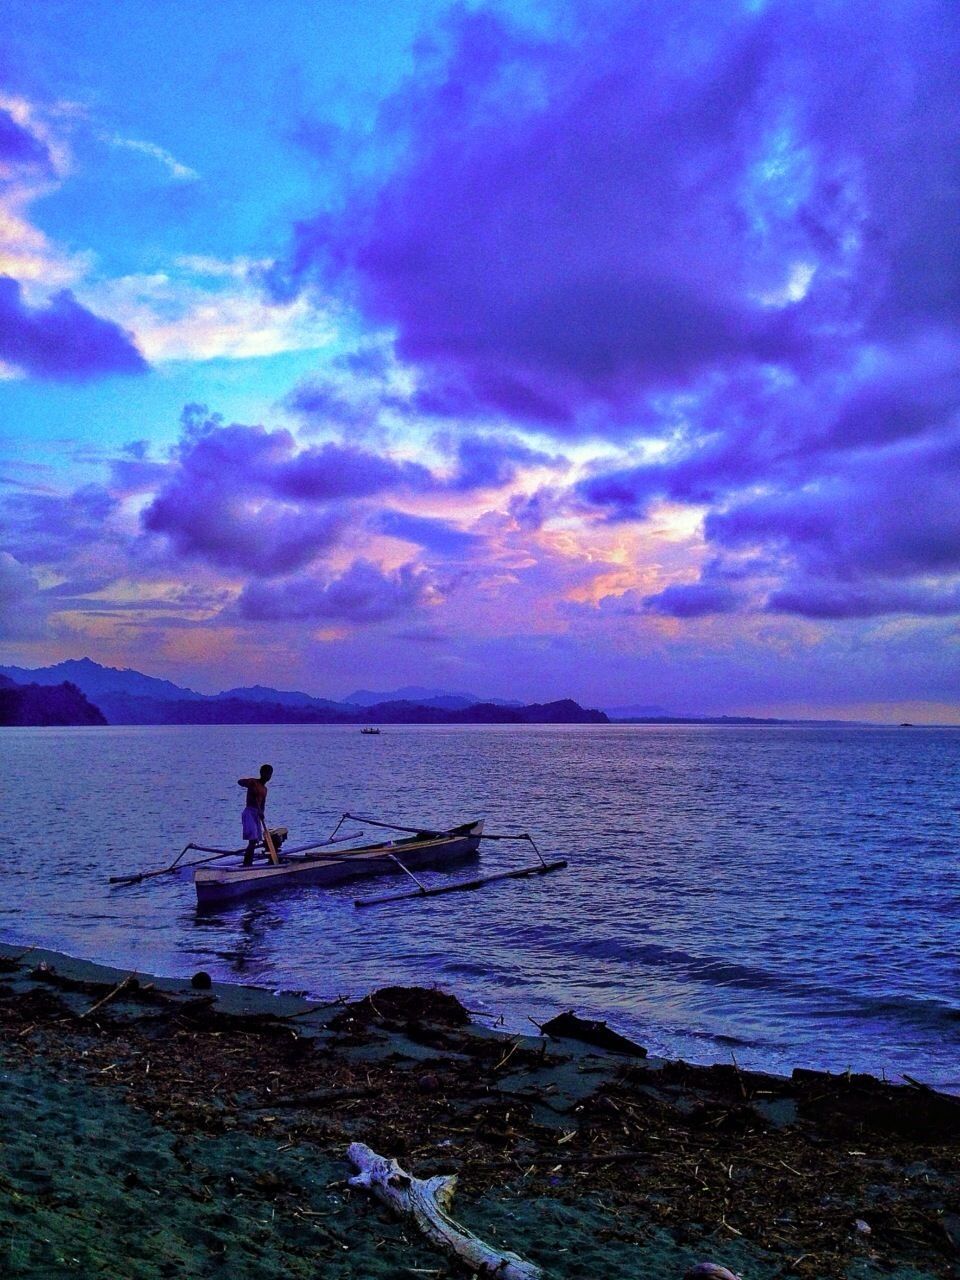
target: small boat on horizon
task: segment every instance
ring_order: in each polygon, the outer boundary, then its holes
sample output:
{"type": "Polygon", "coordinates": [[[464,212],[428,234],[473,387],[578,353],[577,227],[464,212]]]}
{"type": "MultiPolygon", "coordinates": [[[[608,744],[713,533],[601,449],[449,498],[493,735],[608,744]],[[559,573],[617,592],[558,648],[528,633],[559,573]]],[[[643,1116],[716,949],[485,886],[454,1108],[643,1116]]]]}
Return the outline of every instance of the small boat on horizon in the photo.
{"type": "Polygon", "coordinates": [[[364,735],[377,735],[381,734],[381,728],[366,726],[361,728],[360,732],[364,735]]]}

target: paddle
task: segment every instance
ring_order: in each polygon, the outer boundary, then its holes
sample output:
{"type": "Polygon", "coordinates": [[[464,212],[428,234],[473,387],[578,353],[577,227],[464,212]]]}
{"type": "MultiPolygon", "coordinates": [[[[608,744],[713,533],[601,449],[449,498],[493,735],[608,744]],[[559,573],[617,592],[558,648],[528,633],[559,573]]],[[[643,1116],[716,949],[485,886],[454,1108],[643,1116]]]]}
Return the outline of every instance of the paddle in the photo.
{"type": "Polygon", "coordinates": [[[273,865],[279,865],[279,858],[273,843],[272,835],[265,821],[265,816],[261,816],[261,820],[263,831],[263,843],[268,853],[270,860],[273,865]]]}

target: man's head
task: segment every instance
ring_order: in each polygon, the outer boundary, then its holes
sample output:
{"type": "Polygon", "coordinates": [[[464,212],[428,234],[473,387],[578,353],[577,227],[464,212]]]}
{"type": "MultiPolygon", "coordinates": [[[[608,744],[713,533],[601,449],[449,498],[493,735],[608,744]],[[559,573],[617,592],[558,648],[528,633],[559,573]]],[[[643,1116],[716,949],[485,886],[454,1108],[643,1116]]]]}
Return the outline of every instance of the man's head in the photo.
{"type": "Polygon", "coordinates": [[[273,772],[273,766],[269,764],[264,764],[260,766],[259,774],[261,782],[266,783],[272,778],[273,772]]]}

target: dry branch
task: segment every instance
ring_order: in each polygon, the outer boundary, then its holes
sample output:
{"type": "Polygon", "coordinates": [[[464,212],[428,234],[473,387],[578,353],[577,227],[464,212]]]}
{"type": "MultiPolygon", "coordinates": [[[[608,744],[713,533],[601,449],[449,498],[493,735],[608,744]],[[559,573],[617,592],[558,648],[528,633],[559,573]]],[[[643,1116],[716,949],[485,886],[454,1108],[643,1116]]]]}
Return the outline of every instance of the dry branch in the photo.
{"type": "Polygon", "coordinates": [[[475,1275],[503,1280],[541,1280],[541,1269],[512,1253],[499,1250],[485,1243],[450,1217],[448,1211],[457,1183],[456,1175],[438,1176],[423,1181],[408,1174],[394,1160],[378,1155],[363,1143],[352,1143],[346,1155],[361,1172],[349,1180],[351,1185],[369,1190],[398,1214],[411,1216],[419,1229],[431,1242],[466,1265],[475,1275]]]}

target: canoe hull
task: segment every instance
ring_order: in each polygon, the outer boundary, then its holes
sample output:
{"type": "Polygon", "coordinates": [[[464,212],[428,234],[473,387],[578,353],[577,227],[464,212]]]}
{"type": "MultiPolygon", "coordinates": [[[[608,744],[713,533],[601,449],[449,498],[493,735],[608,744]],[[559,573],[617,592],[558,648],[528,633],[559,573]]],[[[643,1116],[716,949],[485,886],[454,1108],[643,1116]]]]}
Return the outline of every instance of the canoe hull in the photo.
{"type": "Polygon", "coordinates": [[[440,867],[476,856],[479,849],[483,820],[453,828],[450,832],[424,839],[416,837],[362,847],[353,850],[312,855],[280,855],[280,866],[262,863],[249,867],[204,867],[196,869],[194,878],[199,908],[218,907],[248,896],[292,887],[336,885],[351,880],[386,874],[404,874],[390,855],[394,855],[413,871],[422,868],[440,867]]]}

